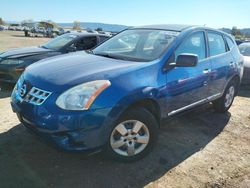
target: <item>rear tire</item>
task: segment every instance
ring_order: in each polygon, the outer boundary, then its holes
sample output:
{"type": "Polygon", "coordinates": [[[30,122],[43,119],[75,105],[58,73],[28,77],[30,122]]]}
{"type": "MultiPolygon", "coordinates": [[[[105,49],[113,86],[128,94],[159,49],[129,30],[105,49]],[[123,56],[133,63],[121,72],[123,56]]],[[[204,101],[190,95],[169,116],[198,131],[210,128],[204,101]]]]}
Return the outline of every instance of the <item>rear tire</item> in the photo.
{"type": "Polygon", "coordinates": [[[106,146],[106,153],[109,158],[115,159],[119,161],[125,162],[129,162],[138,160],[142,158],[152,150],[156,142],[158,134],[158,124],[154,116],[150,112],[143,108],[135,108],[128,111],[119,118],[118,122],[114,125],[110,134],[108,142],[106,146]]]}
{"type": "Polygon", "coordinates": [[[214,101],[213,100],[213,105],[216,112],[223,113],[227,112],[231,106],[237,93],[238,87],[238,85],[237,80],[231,80],[228,84],[222,96],[218,99],[214,101]]]}

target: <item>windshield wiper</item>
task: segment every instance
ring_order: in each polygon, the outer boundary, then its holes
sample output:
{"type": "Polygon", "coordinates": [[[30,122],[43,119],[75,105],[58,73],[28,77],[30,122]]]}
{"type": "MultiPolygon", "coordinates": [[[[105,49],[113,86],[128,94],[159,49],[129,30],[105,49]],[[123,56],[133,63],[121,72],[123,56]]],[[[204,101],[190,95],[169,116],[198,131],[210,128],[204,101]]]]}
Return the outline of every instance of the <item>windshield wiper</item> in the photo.
{"type": "Polygon", "coordinates": [[[89,52],[91,53],[98,56],[102,56],[104,57],[116,59],[128,61],[144,62],[147,62],[148,60],[136,58],[134,57],[125,56],[113,54],[107,53],[94,53],[93,51],[89,52]]]}

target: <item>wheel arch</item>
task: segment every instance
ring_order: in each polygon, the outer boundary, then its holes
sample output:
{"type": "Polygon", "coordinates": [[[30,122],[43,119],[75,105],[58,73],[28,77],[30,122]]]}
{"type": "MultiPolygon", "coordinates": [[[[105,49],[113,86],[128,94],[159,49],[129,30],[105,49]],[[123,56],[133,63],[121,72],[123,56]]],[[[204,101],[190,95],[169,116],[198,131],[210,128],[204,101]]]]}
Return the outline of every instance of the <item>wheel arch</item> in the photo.
{"type": "Polygon", "coordinates": [[[234,75],[229,79],[228,80],[228,81],[224,88],[223,93],[224,93],[226,89],[228,84],[232,81],[233,81],[237,84],[236,87],[237,91],[236,89],[236,96],[239,90],[240,84],[240,76],[237,74],[236,74],[234,75]]]}
{"type": "Polygon", "coordinates": [[[158,123],[158,124],[160,128],[161,118],[161,110],[159,105],[154,99],[150,98],[143,98],[145,99],[140,99],[136,101],[135,101],[127,106],[123,112],[122,114],[127,112],[132,108],[138,108],[136,107],[144,108],[148,111],[154,116],[158,123]]]}

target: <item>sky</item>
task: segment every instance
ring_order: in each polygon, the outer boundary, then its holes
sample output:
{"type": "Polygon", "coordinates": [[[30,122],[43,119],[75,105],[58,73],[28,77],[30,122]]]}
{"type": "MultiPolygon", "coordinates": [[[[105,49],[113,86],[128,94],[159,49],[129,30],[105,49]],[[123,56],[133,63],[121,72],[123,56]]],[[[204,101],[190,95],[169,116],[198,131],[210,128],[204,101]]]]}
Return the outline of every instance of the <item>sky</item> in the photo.
{"type": "Polygon", "coordinates": [[[204,25],[211,27],[218,28],[226,27],[231,28],[236,25],[239,28],[250,28],[250,0],[177,0],[0,0],[0,17],[8,21],[20,21],[30,19],[37,21],[44,20],[51,20],[59,23],[63,23],[76,21],[87,22],[98,22],[114,24],[119,24],[133,26],[156,24],[181,24],[204,25]]]}

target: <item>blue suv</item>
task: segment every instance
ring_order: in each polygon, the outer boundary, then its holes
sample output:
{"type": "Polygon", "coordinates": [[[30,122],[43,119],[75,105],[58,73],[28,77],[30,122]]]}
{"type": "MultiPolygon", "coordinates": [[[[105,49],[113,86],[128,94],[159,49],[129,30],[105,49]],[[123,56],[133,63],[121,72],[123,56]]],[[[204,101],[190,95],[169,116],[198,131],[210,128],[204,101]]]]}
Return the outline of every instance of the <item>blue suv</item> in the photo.
{"type": "Polygon", "coordinates": [[[161,125],[162,120],[202,104],[212,102],[216,112],[226,112],[230,107],[238,90],[243,72],[243,58],[240,54],[236,44],[232,37],[224,32],[204,27],[180,25],[155,25],[130,28],[118,34],[101,44],[92,51],[84,51],[50,58],[29,66],[19,79],[13,91],[11,104],[14,111],[23,125],[33,132],[50,141],[66,151],[86,151],[91,152],[104,150],[110,157],[125,161],[133,161],[141,158],[151,150],[157,139],[158,130],[161,125]]]}

